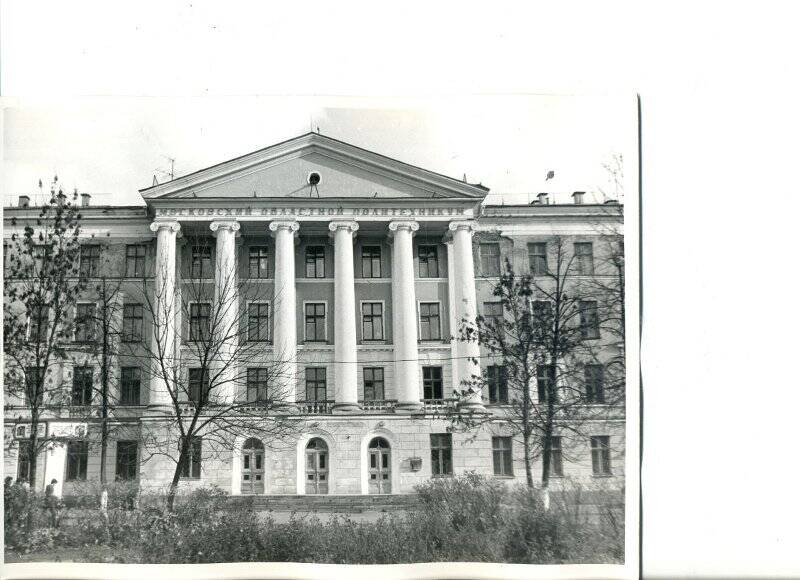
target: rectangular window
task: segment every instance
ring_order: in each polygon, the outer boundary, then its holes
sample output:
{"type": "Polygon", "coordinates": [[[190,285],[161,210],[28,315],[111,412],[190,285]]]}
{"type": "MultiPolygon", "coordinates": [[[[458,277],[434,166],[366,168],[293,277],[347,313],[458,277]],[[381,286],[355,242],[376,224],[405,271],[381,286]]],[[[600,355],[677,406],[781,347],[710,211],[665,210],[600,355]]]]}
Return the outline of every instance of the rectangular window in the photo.
{"type": "Polygon", "coordinates": [[[49,307],[45,304],[32,304],[29,311],[28,334],[28,340],[35,343],[45,341],[47,336],[49,323],[49,307]]]}
{"type": "MultiPolygon", "coordinates": [[[[201,475],[202,445],[202,437],[192,437],[188,452],[188,456],[182,467],[181,477],[195,479],[199,479],[201,475]]],[[[181,442],[183,445],[183,437],[181,442]]]]}
{"type": "Polygon", "coordinates": [[[143,338],[143,306],[140,304],[123,304],[123,323],[122,342],[141,342],[143,338]]]}
{"type": "Polygon", "coordinates": [[[88,452],[88,441],[69,441],[67,444],[67,460],[66,481],[71,481],[86,480],[87,476],[88,452]]]}
{"type": "Polygon", "coordinates": [[[534,300],[532,303],[532,311],[534,319],[534,324],[544,329],[549,329],[553,323],[553,305],[551,301],[547,300],[534,300]]]}
{"type": "Polygon", "coordinates": [[[543,275],[548,272],[547,255],[547,243],[530,243],[528,246],[529,261],[530,273],[533,275],[543,275]]]}
{"type": "Polygon", "coordinates": [[[574,251],[576,259],[577,275],[590,276],[594,274],[593,251],[593,244],[589,242],[574,243],[574,251]]]}
{"type": "Polygon", "coordinates": [[[27,440],[20,440],[19,443],[18,453],[17,476],[17,480],[29,480],[30,472],[30,462],[29,451],[31,447],[31,441],[27,440]]]}
{"type": "Polygon", "coordinates": [[[30,407],[30,403],[35,397],[39,407],[43,402],[43,396],[45,388],[44,383],[44,367],[26,367],[25,372],[25,405],[30,407]]]}
{"type": "Polygon", "coordinates": [[[500,302],[483,302],[484,321],[487,326],[497,328],[502,330],[502,323],[504,316],[503,304],[500,302]]]}
{"type": "Polygon", "coordinates": [[[363,246],[361,251],[362,255],[362,278],[381,278],[381,246],[363,246]]]}
{"type": "Polygon", "coordinates": [[[366,302],[362,304],[362,340],[366,341],[371,340],[384,340],[383,309],[383,304],[379,302],[366,302]]]}
{"type": "Polygon", "coordinates": [[[99,245],[86,245],[80,247],[79,262],[79,275],[82,277],[97,277],[99,273],[100,247],[99,245]]]}
{"type": "Polygon", "coordinates": [[[611,475],[611,465],[609,441],[609,436],[592,436],[590,440],[592,460],[592,469],[594,475],[599,476],[611,475]]]}
{"type": "Polygon", "coordinates": [[[138,463],[138,445],[136,441],[117,441],[116,454],[116,480],[129,481],[136,479],[138,463]]]}
{"type": "Polygon", "coordinates": [[[443,390],[442,367],[438,366],[423,366],[423,383],[424,399],[443,399],[443,390]]]}
{"type": "Polygon", "coordinates": [[[418,248],[419,270],[419,278],[435,278],[439,277],[438,250],[437,246],[433,245],[420,245],[418,248]]]}
{"type": "Polygon", "coordinates": [[[585,339],[596,339],[600,337],[597,301],[579,301],[580,329],[581,337],[585,339]]]}
{"type": "Polygon", "coordinates": [[[429,303],[423,302],[419,304],[420,322],[420,340],[424,341],[437,340],[441,340],[440,313],[439,304],[434,302],[429,303]]]}
{"type": "Polygon", "coordinates": [[[310,342],[322,342],[326,341],[326,303],[305,303],[305,341],[310,342]]]}
{"type": "Polygon", "coordinates": [[[598,364],[588,364],[584,366],[585,400],[589,403],[604,403],[604,370],[602,365],[598,364]]]}
{"type": "Polygon", "coordinates": [[[322,367],[308,367],[305,369],[306,391],[306,400],[311,401],[327,401],[326,373],[326,368],[322,367]]]}
{"type": "Polygon", "coordinates": [[[269,340],[269,303],[250,303],[248,306],[248,341],[265,342],[269,340]]]}
{"type": "Polygon", "coordinates": [[[190,316],[189,341],[202,341],[208,338],[210,333],[210,311],[211,305],[208,303],[190,303],[190,316]]]}
{"type": "Polygon", "coordinates": [[[447,476],[453,474],[452,467],[452,441],[451,434],[430,434],[431,449],[432,471],[432,476],[447,476]]]}
{"type": "Polygon", "coordinates": [[[325,255],[324,246],[308,246],[305,253],[306,275],[307,278],[325,278],[325,255]]]}
{"type": "Polygon", "coordinates": [[[146,252],[147,246],[140,244],[131,244],[126,246],[126,264],[125,275],[130,278],[135,277],[143,277],[145,274],[146,252]]]}
{"type": "Polygon", "coordinates": [[[190,277],[193,279],[202,279],[212,276],[211,263],[211,247],[208,245],[196,245],[191,247],[191,266],[190,277]]]}
{"type": "Polygon", "coordinates": [[[512,444],[511,437],[492,437],[493,463],[494,471],[494,475],[508,477],[513,477],[512,444]]]}
{"type": "Polygon", "coordinates": [[[265,278],[269,278],[269,260],[268,247],[264,246],[251,246],[249,249],[249,277],[252,279],[265,278]]]}
{"type": "Polygon", "coordinates": [[[538,399],[540,403],[544,403],[548,402],[551,392],[557,399],[557,394],[555,388],[555,367],[552,365],[537,365],[537,381],[538,399]]]}
{"type": "Polygon", "coordinates": [[[563,477],[563,465],[562,444],[560,436],[551,436],[549,445],[550,451],[550,475],[552,476],[563,477]]]}
{"type": "Polygon", "coordinates": [[[76,305],[75,332],[75,342],[94,342],[95,338],[95,320],[96,304],[92,303],[82,303],[76,305]]]}
{"type": "Polygon", "coordinates": [[[505,367],[501,365],[493,365],[487,367],[487,381],[489,393],[489,403],[504,404],[508,403],[508,398],[507,375],[505,367]]]}
{"type": "Polygon", "coordinates": [[[203,404],[207,401],[209,386],[209,379],[208,372],[202,368],[192,368],[188,370],[188,391],[189,401],[197,405],[203,404]]]}
{"type": "Polygon", "coordinates": [[[384,400],[385,396],[384,389],[384,368],[376,368],[366,367],[363,369],[364,385],[364,400],[384,400]]]}
{"type": "Polygon", "coordinates": [[[480,256],[481,274],[484,276],[499,276],[501,271],[500,250],[499,244],[495,243],[483,243],[479,245],[480,256]]]}
{"type": "Polygon", "coordinates": [[[80,366],[73,369],[73,378],[71,404],[75,406],[83,406],[92,404],[93,378],[93,368],[86,366],[80,366]]]}
{"type": "Polygon", "coordinates": [[[269,368],[247,368],[247,403],[262,404],[268,402],[268,388],[269,368]]]}
{"type": "Polygon", "coordinates": [[[120,397],[120,405],[125,406],[136,406],[140,405],[141,370],[139,367],[121,367],[121,374],[120,397]]]}

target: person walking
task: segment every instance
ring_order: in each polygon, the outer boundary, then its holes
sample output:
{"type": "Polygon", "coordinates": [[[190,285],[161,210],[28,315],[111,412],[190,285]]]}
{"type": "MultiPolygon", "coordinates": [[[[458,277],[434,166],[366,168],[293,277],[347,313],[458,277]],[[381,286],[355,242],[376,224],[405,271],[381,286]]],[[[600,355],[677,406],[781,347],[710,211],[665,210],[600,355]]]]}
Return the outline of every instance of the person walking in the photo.
{"type": "Polygon", "coordinates": [[[45,489],[45,505],[49,517],[50,527],[58,527],[57,508],[58,500],[56,494],[56,489],[57,481],[54,477],[45,489]]]}

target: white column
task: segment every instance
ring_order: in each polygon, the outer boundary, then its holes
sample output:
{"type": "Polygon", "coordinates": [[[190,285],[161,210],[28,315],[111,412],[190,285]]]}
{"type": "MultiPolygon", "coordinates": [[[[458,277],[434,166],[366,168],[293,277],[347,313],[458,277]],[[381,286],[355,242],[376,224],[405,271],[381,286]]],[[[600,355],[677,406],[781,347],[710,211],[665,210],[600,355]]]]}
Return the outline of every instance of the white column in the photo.
{"type": "Polygon", "coordinates": [[[353,237],[359,226],[355,221],[335,221],[328,224],[335,242],[334,278],[335,294],[334,315],[335,399],[334,412],[346,413],[359,410],[357,380],[356,310],[354,288],[353,237]]]}
{"type": "Polygon", "coordinates": [[[273,333],[274,359],[277,375],[276,386],[279,390],[274,397],[288,404],[294,403],[296,398],[297,360],[296,282],[295,277],[295,245],[296,233],[299,229],[299,222],[288,220],[271,222],[269,228],[273,233],[275,240],[275,270],[274,297],[272,309],[274,313],[274,329],[273,333]]]}
{"type": "MultiPolygon", "coordinates": [[[[453,243],[453,263],[448,265],[454,270],[451,278],[454,282],[453,293],[457,327],[450,332],[458,338],[462,321],[474,325],[477,312],[477,306],[472,240],[474,228],[474,223],[470,221],[456,221],[449,224],[449,229],[452,233],[453,243]]],[[[453,367],[459,369],[459,380],[469,379],[473,375],[480,374],[480,366],[473,361],[479,361],[480,353],[480,345],[476,342],[459,342],[457,365],[453,367]]],[[[481,410],[483,406],[480,391],[462,400],[461,406],[466,409],[481,410]]]]}
{"type": "Polygon", "coordinates": [[[448,296],[448,317],[450,334],[453,338],[450,342],[450,350],[452,363],[451,382],[453,392],[459,392],[461,389],[461,384],[460,371],[458,365],[460,350],[459,332],[458,321],[456,314],[455,286],[454,271],[454,250],[452,237],[446,236],[444,241],[447,249],[448,296]]]}
{"type": "Polygon", "coordinates": [[[151,222],[150,229],[157,234],[157,243],[155,273],[155,292],[152,299],[154,306],[153,338],[152,349],[156,357],[165,363],[163,369],[158,360],[153,361],[153,370],[150,385],[149,406],[171,406],[171,399],[165,375],[171,376],[176,360],[176,328],[175,324],[176,314],[175,294],[176,286],[176,238],[181,226],[175,221],[151,222]]]}
{"type": "Polygon", "coordinates": [[[59,443],[49,443],[46,452],[42,488],[46,487],[53,479],[57,479],[57,483],[54,487],[54,494],[58,497],[62,496],[66,462],[67,448],[66,441],[59,443]]]}
{"type": "Polygon", "coordinates": [[[415,279],[413,263],[413,248],[412,241],[413,233],[419,229],[419,223],[412,221],[397,221],[389,223],[389,229],[393,237],[392,262],[392,296],[395,367],[394,379],[398,410],[412,411],[421,408],[419,379],[417,317],[415,291],[415,279]]]}
{"type": "Polygon", "coordinates": [[[215,299],[211,309],[212,317],[212,324],[215,328],[219,360],[213,362],[220,365],[220,372],[216,381],[214,401],[221,404],[232,404],[236,395],[236,379],[238,375],[236,365],[236,353],[240,331],[238,314],[239,300],[236,252],[236,237],[241,225],[236,221],[215,221],[210,224],[210,229],[216,238],[215,299]]]}

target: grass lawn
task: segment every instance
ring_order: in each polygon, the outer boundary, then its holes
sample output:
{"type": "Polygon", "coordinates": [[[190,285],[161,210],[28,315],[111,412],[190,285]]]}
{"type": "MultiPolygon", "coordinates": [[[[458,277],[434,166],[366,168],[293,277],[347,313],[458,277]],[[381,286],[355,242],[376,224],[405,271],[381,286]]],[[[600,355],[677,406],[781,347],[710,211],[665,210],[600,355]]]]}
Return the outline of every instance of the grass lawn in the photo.
{"type": "Polygon", "coordinates": [[[37,562],[77,562],[100,563],[140,563],[139,555],[135,551],[122,548],[99,545],[80,548],[61,548],[25,554],[6,549],[4,554],[6,563],[37,562]]]}

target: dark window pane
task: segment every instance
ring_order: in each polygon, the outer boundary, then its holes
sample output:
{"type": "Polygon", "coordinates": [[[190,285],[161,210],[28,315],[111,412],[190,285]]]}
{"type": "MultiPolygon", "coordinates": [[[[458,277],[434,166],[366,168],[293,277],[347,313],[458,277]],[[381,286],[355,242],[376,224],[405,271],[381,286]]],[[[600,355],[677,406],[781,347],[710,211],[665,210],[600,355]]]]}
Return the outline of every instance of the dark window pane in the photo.
{"type": "Polygon", "coordinates": [[[439,277],[438,256],[437,247],[432,245],[422,245],[418,247],[419,265],[419,278],[434,278],[439,277]]]}
{"type": "Polygon", "coordinates": [[[424,399],[443,399],[443,393],[442,367],[425,366],[423,369],[423,381],[424,399]]]}
{"type": "Polygon", "coordinates": [[[249,269],[249,278],[269,278],[269,259],[268,248],[265,246],[251,246],[249,249],[248,263],[249,269]]]}
{"type": "Polygon", "coordinates": [[[480,244],[480,256],[481,274],[484,276],[499,276],[501,267],[500,260],[500,251],[499,244],[493,243],[480,244]]]}
{"type": "Polygon", "coordinates": [[[311,278],[325,278],[325,255],[323,246],[308,246],[306,249],[305,261],[306,265],[306,277],[311,278]]]}
{"type": "Polygon", "coordinates": [[[381,250],[380,246],[362,246],[362,277],[367,278],[377,278],[381,277],[381,250]]]}

